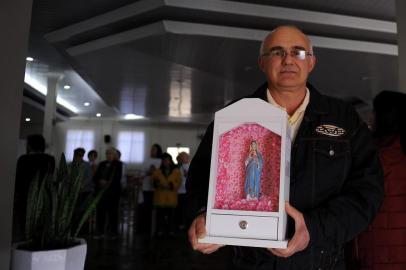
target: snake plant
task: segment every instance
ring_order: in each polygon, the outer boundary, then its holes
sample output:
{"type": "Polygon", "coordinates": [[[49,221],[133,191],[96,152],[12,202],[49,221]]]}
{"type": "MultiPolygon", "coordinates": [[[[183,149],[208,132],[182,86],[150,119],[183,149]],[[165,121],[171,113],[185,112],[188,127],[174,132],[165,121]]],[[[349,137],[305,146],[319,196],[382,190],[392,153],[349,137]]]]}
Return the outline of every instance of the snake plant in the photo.
{"type": "Polygon", "coordinates": [[[85,168],[84,164],[77,165],[73,164],[69,171],[64,154],[62,154],[59,165],[55,176],[50,174],[41,179],[37,175],[31,183],[28,194],[27,202],[26,223],[25,232],[27,243],[21,248],[31,250],[48,250],[66,248],[70,247],[76,244],[76,238],[81,228],[94,210],[104,191],[99,191],[88,196],[83,205],[79,205],[78,199],[81,188],[83,184],[83,179],[85,168]]]}

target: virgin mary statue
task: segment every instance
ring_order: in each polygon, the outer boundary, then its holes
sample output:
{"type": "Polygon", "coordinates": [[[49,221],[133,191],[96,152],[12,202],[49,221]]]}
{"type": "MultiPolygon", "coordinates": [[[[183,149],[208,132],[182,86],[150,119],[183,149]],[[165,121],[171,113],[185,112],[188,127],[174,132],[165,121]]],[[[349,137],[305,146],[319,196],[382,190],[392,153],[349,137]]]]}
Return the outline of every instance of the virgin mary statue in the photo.
{"type": "Polygon", "coordinates": [[[261,175],[263,164],[263,159],[261,154],[258,150],[257,142],[255,140],[250,143],[250,146],[248,156],[245,161],[245,173],[246,171],[245,179],[245,183],[244,190],[247,200],[258,199],[260,195],[261,175]]]}

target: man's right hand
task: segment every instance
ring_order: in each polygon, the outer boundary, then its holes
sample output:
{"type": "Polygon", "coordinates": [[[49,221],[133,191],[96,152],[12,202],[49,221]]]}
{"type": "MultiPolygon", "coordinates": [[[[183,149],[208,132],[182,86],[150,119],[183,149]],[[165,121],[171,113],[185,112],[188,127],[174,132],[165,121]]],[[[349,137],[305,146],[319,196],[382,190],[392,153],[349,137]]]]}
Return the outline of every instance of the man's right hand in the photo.
{"type": "Polygon", "coordinates": [[[205,224],[206,220],[205,218],[206,214],[207,213],[202,213],[194,219],[188,231],[189,241],[191,244],[193,249],[201,252],[205,254],[210,254],[216,251],[221,247],[224,245],[214,244],[210,244],[198,243],[198,239],[200,238],[204,238],[206,234],[205,224]]]}

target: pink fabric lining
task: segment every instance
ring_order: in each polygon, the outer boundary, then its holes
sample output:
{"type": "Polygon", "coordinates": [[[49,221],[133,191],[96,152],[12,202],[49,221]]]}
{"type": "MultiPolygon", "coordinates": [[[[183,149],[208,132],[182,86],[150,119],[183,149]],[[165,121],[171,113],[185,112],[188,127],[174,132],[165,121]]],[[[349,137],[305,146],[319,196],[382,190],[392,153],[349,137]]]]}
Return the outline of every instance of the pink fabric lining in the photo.
{"type": "Polygon", "coordinates": [[[214,208],[219,209],[257,211],[277,212],[279,207],[279,189],[281,137],[260,125],[255,123],[245,123],[221,135],[219,140],[218,163],[215,201],[214,208]],[[258,148],[263,157],[264,161],[261,177],[261,194],[259,200],[246,200],[244,192],[245,172],[245,166],[244,162],[248,154],[250,144],[252,140],[256,140],[258,144],[258,148]]]}

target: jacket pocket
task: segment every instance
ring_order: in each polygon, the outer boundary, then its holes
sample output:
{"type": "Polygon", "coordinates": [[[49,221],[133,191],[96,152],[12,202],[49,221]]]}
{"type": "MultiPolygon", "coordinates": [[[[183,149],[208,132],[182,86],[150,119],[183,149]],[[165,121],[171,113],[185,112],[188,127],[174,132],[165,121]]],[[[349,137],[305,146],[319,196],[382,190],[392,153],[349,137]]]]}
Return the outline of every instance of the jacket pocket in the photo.
{"type": "Polygon", "coordinates": [[[323,139],[319,139],[314,142],[313,167],[314,187],[317,195],[322,197],[316,200],[330,197],[330,196],[339,192],[344,181],[347,177],[350,159],[350,151],[349,142],[345,140],[323,139]]]}
{"type": "Polygon", "coordinates": [[[316,247],[315,246],[313,255],[314,261],[313,269],[320,270],[330,270],[345,269],[344,264],[343,266],[344,258],[343,252],[342,248],[324,248],[316,247]]]}

